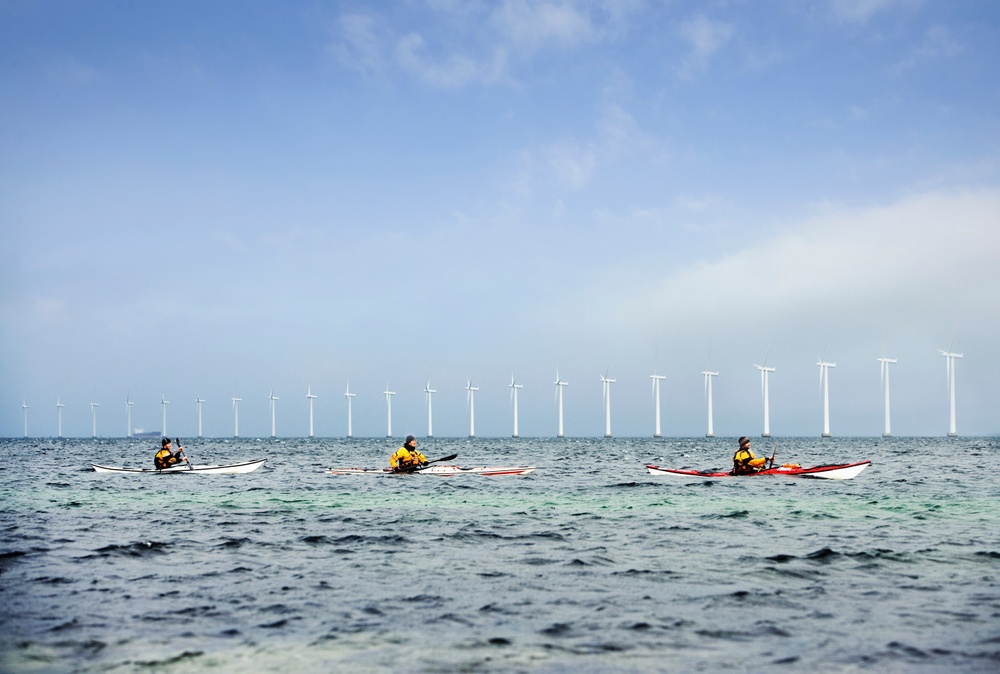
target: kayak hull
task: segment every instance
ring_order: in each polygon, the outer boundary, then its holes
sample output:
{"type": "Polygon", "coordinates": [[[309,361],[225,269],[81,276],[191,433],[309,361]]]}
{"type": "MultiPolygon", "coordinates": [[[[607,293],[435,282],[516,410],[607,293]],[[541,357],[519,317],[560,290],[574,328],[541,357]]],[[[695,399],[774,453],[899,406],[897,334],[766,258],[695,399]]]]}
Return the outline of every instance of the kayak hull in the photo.
{"type": "Polygon", "coordinates": [[[220,465],[193,465],[183,464],[160,470],[152,469],[115,467],[91,464],[94,471],[101,473],[155,474],[238,474],[252,472],[261,466],[267,459],[265,458],[243,463],[220,465]]]}
{"type": "Polygon", "coordinates": [[[727,472],[698,471],[663,468],[655,465],[646,464],[647,471],[652,475],[667,475],[685,477],[720,478],[737,477],[752,477],[770,475],[776,475],[790,477],[844,480],[854,478],[871,464],[870,460],[853,463],[817,466],[805,468],[797,467],[775,467],[758,472],[744,475],[737,475],[727,472]]]}
{"type": "Polygon", "coordinates": [[[535,470],[535,466],[478,466],[474,467],[444,466],[434,465],[408,473],[394,473],[390,468],[329,468],[325,472],[330,475],[407,475],[411,474],[430,475],[445,477],[460,475],[505,476],[517,476],[529,474],[535,470]]]}

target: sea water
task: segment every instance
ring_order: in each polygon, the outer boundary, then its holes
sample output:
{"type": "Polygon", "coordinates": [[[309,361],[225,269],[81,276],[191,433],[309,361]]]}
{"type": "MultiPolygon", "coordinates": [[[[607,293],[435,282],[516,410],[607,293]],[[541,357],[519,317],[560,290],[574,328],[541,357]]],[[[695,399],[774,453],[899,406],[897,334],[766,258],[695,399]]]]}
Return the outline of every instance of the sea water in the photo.
{"type": "Polygon", "coordinates": [[[993,438],[759,439],[755,451],[805,465],[873,460],[871,467],[849,481],[763,477],[710,479],[650,476],[643,464],[704,469],[729,467],[735,439],[433,439],[418,441],[429,459],[457,452],[456,465],[535,465],[538,470],[526,477],[330,476],[328,466],[384,466],[399,440],[371,439],[187,440],[194,464],[237,462],[267,457],[264,467],[245,475],[131,475],[94,473],[89,463],[150,467],[158,440],[0,440],[0,669],[4,672],[509,672],[716,672],[1000,672],[1000,440],[993,438]]]}

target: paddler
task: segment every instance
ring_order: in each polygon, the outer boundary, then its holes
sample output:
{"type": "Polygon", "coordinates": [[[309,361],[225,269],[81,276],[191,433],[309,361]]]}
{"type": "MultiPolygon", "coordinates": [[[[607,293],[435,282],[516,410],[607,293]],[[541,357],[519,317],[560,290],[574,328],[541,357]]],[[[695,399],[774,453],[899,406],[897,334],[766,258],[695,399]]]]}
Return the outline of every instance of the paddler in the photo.
{"type": "Polygon", "coordinates": [[[172,444],[169,438],[164,437],[161,442],[161,450],[157,452],[154,458],[154,465],[157,470],[162,470],[186,461],[186,457],[183,455],[184,449],[179,444],[177,453],[172,452],[172,444]]]}
{"type": "Polygon", "coordinates": [[[425,456],[416,449],[416,440],[413,435],[408,435],[405,440],[403,446],[399,447],[390,459],[390,466],[393,472],[410,472],[427,465],[427,460],[425,456]]]}
{"type": "Polygon", "coordinates": [[[763,469],[768,460],[765,458],[756,458],[750,448],[752,443],[747,437],[743,436],[738,439],[739,447],[733,457],[733,475],[740,475],[757,473],[763,469]]]}

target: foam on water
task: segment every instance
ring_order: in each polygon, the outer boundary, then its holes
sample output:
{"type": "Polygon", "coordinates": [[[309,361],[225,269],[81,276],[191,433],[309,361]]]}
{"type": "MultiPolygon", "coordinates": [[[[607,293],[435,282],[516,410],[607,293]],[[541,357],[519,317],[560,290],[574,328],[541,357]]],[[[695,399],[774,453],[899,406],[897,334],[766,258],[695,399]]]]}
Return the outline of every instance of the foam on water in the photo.
{"type": "Polygon", "coordinates": [[[429,457],[458,452],[461,465],[532,464],[539,469],[528,477],[328,476],[321,469],[331,465],[384,465],[394,446],[385,440],[194,441],[187,443],[195,462],[223,463],[268,456],[266,467],[245,475],[109,475],[90,472],[88,460],[111,465],[148,465],[154,448],[139,441],[0,440],[0,496],[5,504],[0,519],[0,668],[4,671],[298,671],[759,671],[782,666],[819,671],[997,671],[1000,667],[1000,480],[992,469],[1000,444],[995,439],[779,439],[779,458],[807,465],[873,459],[873,466],[851,481],[780,478],[718,479],[647,476],[644,463],[703,469],[727,465],[732,443],[700,439],[430,440],[420,444],[429,457]],[[934,466],[913,459],[939,456],[934,466]]]}

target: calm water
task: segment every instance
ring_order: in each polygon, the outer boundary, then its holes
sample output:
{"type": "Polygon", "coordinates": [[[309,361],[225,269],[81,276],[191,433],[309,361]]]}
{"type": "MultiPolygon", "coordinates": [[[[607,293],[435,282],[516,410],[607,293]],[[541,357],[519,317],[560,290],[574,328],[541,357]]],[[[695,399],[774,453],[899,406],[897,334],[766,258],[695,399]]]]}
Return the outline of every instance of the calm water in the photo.
{"type": "MultiPolygon", "coordinates": [[[[843,482],[772,477],[710,480],[648,476],[643,463],[696,468],[727,467],[735,443],[730,439],[426,440],[419,446],[430,458],[458,452],[457,465],[530,464],[539,468],[529,477],[327,476],[327,465],[383,466],[398,443],[379,440],[187,441],[194,463],[231,463],[266,456],[269,463],[251,475],[96,475],[88,462],[149,467],[158,440],[0,440],[0,670],[7,672],[401,671],[406,672],[503,671],[595,672],[628,671],[1000,672],[1000,439],[778,439],[778,459],[807,465],[873,459],[873,466],[853,480],[843,482]]],[[[772,445],[758,438],[757,454],[772,445]]]]}

